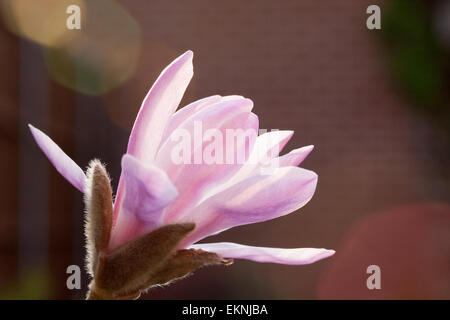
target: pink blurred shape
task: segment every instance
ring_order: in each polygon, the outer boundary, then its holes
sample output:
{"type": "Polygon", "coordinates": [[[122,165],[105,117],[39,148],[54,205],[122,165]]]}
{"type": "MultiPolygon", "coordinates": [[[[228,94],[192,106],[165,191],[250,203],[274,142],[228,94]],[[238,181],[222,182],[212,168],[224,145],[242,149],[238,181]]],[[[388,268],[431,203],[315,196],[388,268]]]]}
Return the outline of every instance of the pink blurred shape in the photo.
{"type": "Polygon", "coordinates": [[[333,260],[328,264],[319,284],[318,295],[319,299],[450,299],[450,206],[446,204],[413,204],[394,208],[365,217],[351,228],[333,260]],[[369,290],[366,283],[369,276],[366,269],[371,265],[376,265],[380,267],[381,289],[375,289],[369,290]]]}

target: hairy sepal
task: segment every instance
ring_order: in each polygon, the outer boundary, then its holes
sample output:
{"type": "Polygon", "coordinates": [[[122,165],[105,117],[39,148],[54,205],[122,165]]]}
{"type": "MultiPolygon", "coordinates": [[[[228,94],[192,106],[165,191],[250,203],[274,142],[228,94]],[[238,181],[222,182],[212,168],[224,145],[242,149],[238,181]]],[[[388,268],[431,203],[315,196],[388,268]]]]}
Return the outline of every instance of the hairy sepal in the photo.
{"type": "Polygon", "coordinates": [[[103,252],[106,253],[108,246],[111,232],[113,216],[112,197],[112,191],[109,177],[106,170],[99,160],[92,160],[89,165],[86,176],[87,176],[86,190],[84,198],[86,210],[85,221],[85,231],[87,254],[86,260],[87,264],[87,270],[92,277],[95,277],[98,261],[99,254],[103,252]]]}
{"type": "Polygon", "coordinates": [[[183,249],[177,251],[175,255],[168,260],[160,269],[151,276],[145,284],[145,288],[143,290],[156,286],[168,285],[174,281],[184,278],[192,274],[197,269],[208,266],[217,265],[223,265],[227,266],[233,264],[233,259],[224,259],[216,253],[193,249],[183,249]]]}
{"type": "Polygon", "coordinates": [[[139,293],[143,288],[148,279],[152,277],[174,254],[176,247],[183,238],[196,227],[194,223],[185,223],[183,224],[172,224],[161,227],[141,237],[135,239],[127,243],[108,254],[100,256],[99,268],[95,280],[95,286],[97,291],[109,293],[107,294],[115,299],[125,296],[132,296],[139,293]]]}

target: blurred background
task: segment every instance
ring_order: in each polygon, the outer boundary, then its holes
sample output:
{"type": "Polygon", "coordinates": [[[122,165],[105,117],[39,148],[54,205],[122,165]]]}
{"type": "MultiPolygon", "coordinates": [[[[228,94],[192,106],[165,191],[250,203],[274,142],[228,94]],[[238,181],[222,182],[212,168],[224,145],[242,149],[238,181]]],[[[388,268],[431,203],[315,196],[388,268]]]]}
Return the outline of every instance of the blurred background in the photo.
{"type": "Polygon", "coordinates": [[[199,270],[189,278],[162,289],[151,290],[144,298],[157,299],[450,299],[450,175],[449,168],[450,106],[449,102],[450,2],[425,0],[321,0],[176,1],[60,0],[2,0],[0,34],[0,163],[2,171],[0,182],[0,299],[83,299],[89,278],[83,270],[81,290],[68,290],[66,268],[70,265],[84,266],[83,209],[82,195],[59,175],[35,144],[26,126],[29,122],[45,132],[83,168],[95,157],[107,163],[115,188],[120,172],[120,158],[125,151],[130,130],[143,98],[161,70],[177,56],[189,49],[194,51],[194,77],[180,106],[213,94],[239,94],[253,99],[261,128],[296,130],[286,150],[314,143],[316,149],[301,166],[319,173],[319,183],[314,198],[300,211],[272,221],[236,228],[216,236],[212,240],[276,247],[323,247],[337,250],[334,257],[306,266],[288,266],[238,261],[230,268],[207,268],[199,270]],[[66,8],[73,3],[81,7],[81,30],[66,29],[66,8]],[[373,3],[381,7],[381,30],[367,30],[367,7],[373,3]],[[381,267],[381,290],[368,290],[366,268],[373,263],[381,267]]]}

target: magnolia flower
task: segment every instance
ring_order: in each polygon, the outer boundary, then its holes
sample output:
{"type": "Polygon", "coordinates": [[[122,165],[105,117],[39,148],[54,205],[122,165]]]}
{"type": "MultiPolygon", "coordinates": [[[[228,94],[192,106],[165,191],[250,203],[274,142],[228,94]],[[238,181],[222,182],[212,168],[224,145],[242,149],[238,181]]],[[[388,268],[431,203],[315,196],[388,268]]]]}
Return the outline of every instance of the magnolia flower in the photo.
{"type": "MultiPolygon", "coordinates": [[[[195,136],[195,123],[201,122],[203,129],[214,129],[224,133],[227,129],[258,130],[258,117],[251,112],[253,105],[251,100],[238,96],[212,96],[194,102],[175,112],[193,74],[192,59],[194,54],[189,50],[172,62],[161,74],[144,99],[131,133],[126,153],[122,158],[122,170],[114,202],[108,174],[99,160],[91,160],[86,173],[44,133],[30,125],[31,131],[37,143],[58,171],[85,196],[86,215],[87,267],[92,279],[88,299],[117,299],[138,298],[141,292],[153,286],[164,284],[187,275],[197,268],[207,265],[227,265],[238,259],[295,265],[309,264],[334,254],[333,250],[309,248],[283,249],[242,245],[228,242],[203,244],[198,241],[233,227],[270,220],[290,213],[304,206],[312,198],[318,178],[314,172],[297,167],[312,150],[312,146],[296,149],[282,156],[278,155],[292,135],[293,131],[273,131],[240,139],[236,146],[244,150],[246,155],[243,162],[225,163],[174,163],[173,152],[177,145],[172,133],[182,130],[195,136]],[[261,172],[260,157],[269,157],[270,163],[275,162],[278,167],[269,174],[261,172]]],[[[207,138],[194,143],[194,153],[205,151],[211,143],[207,138]]]]}

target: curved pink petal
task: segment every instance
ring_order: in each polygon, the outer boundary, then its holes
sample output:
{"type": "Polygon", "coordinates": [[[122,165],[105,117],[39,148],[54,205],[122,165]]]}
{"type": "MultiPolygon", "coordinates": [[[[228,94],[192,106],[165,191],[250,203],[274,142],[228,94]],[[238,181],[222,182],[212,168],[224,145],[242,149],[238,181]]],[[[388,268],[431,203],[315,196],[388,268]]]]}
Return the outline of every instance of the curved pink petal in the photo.
{"type": "Polygon", "coordinates": [[[183,221],[191,221],[196,223],[196,228],[184,241],[182,245],[186,246],[196,242],[208,236],[213,235],[236,226],[260,222],[273,219],[290,213],[304,206],[313,197],[317,182],[317,174],[311,171],[296,167],[285,167],[276,169],[274,173],[269,175],[258,174],[244,180],[219,193],[204,201],[185,215],[183,221]]]}
{"type": "Polygon", "coordinates": [[[272,158],[267,157],[266,160],[261,161],[261,163],[256,166],[253,166],[253,170],[250,175],[267,172],[269,173],[273,170],[280,167],[294,166],[298,166],[309,154],[313,150],[314,146],[310,145],[311,146],[306,146],[301,148],[295,149],[284,155],[272,158]]]}
{"type": "Polygon", "coordinates": [[[294,132],[290,130],[277,130],[264,133],[258,137],[256,141],[255,146],[246,164],[245,172],[251,172],[253,168],[258,167],[262,165],[267,165],[270,161],[270,159],[277,157],[281,151],[294,134],[294,132]]]}
{"type": "Polygon", "coordinates": [[[162,144],[169,138],[171,133],[184,122],[184,121],[197,112],[208,106],[221,100],[221,95],[215,95],[213,96],[207,97],[193,102],[175,112],[172,116],[162,139],[162,144]]]}
{"type": "Polygon", "coordinates": [[[113,230],[111,245],[115,247],[143,233],[156,228],[162,224],[162,214],[164,210],[178,195],[177,190],[168,177],[165,172],[153,165],[145,164],[131,155],[125,154],[122,159],[122,169],[124,193],[117,222],[113,230]]]}
{"type": "Polygon", "coordinates": [[[192,51],[188,51],[176,59],[168,66],[164,69],[148,93],[143,102],[134,124],[129,140],[127,151],[128,153],[145,162],[153,161],[160,144],[161,139],[172,115],[177,108],[193,75],[193,70],[192,61],[193,55],[192,51]]]}
{"type": "MultiPolygon", "coordinates": [[[[188,85],[193,75],[193,70],[192,61],[193,55],[192,51],[188,51],[176,59],[168,66],[164,69],[144,99],[132,129],[128,143],[127,152],[145,163],[152,163],[159,147],[164,133],[171,117],[177,108],[188,85]]],[[[121,174],[117,190],[116,200],[114,204],[114,225],[116,222],[123,195],[122,178],[121,174]]]]}
{"type": "Polygon", "coordinates": [[[332,256],[335,252],[334,250],[311,248],[293,248],[289,249],[275,248],[250,246],[227,242],[222,242],[220,243],[216,243],[196,244],[189,247],[193,249],[202,249],[202,250],[216,253],[225,258],[243,259],[267,263],[275,263],[291,265],[299,265],[310,264],[325,258],[332,256]]]}
{"type": "Polygon", "coordinates": [[[298,166],[311,152],[314,148],[314,146],[313,145],[309,145],[301,148],[295,149],[284,155],[279,157],[278,158],[277,160],[280,167],[291,166],[298,166]]]}
{"type": "Polygon", "coordinates": [[[56,169],[59,173],[75,187],[79,190],[84,193],[85,187],[85,183],[86,177],[83,171],[72,159],[63,152],[61,148],[46,135],[43,132],[29,124],[29,127],[34,138],[36,142],[40,148],[45,154],[56,169]]]}
{"type": "Polygon", "coordinates": [[[241,98],[236,99],[221,101],[208,106],[199,112],[192,116],[174,131],[171,134],[170,138],[166,140],[159,150],[156,160],[156,164],[168,174],[172,181],[175,181],[182,170],[188,164],[184,163],[181,164],[174,160],[174,150],[182,141],[182,137],[186,135],[190,140],[191,145],[190,149],[192,158],[191,163],[201,162],[200,157],[194,158],[196,149],[202,145],[202,136],[199,136],[207,130],[217,128],[221,126],[230,119],[242,113],[249,113],[253,107],[253,102],[249,99],[241,98]]]}
{"type": "Polygon", "coordinates": [[[173,201],[178,195],[177,189],[172,183],[165,172],[155,166],[144,163],[130,155],[125,154],[122,159],[122,171],[124,176],[125,190],[122,209],[130,213],[147,222],[158,223],[161,217],[158,213],[173,201]]]}
{"type": "Polygon", "coordinates": [[[215,103],[236,100],[240,100],[244,98],[242,96],[234,95],[227,96],[223,97],[219,95],[216,95],[208,97],[196,101],[180,109],[172,115],[168,126],[164,134],[161,145],[163,145],[167,140],[173,132],[175,130],[182,125],[183,122],[187,120],[191,117],[205,108],[215,103]]]}
{"type": "Polygon", "coordinates": [[[242,165],[246,160],[257,136],[258,128],[258,118],[254,113],[244,112],[228,119],[217,126],[212,133],[216,134],[208,139],[205,135],[205,140],[197,148],[194,152],[198,152],[202,154],[203,159],[201,164],[195,164],[193,163],[184,165],[179,173],[173,181],[181,195],[166,209],[164,216],[164,222],[168,223],[179,218],[196,204],[207,190],[223,182],[235,173],[242,165]],[[227,141],[235,141],[227,146],[227,141]],[[214,157],[210,155],[214,153],[214,157]]]}
{"type": "Polygon", "coordinates": [[[267,132],[257,137],[255,145],[249,158],[245,164],[241,169],[229,182],[228,184],[235,183],[256,173],[255,169],[259,171],[259,173],[268,174],[279,166],[272,166],[272,159],[276,158],[287,143],[292,137],[294,132],[290,130],[278,130],[276,131],[267,132]]]}
{"type": "Polygon", "coordinates": [[[242,166],[227,182],[208,191],[204,198],[210,197],[242,181],[251,176],[261,174],[269,174],[281,166],[274,159],[278,160],[278,155],[293,135],[294,132],[290,130],[273,131],[267,132],[257,137],[254,146],[250,155],[246,162],[242,166]]]}

